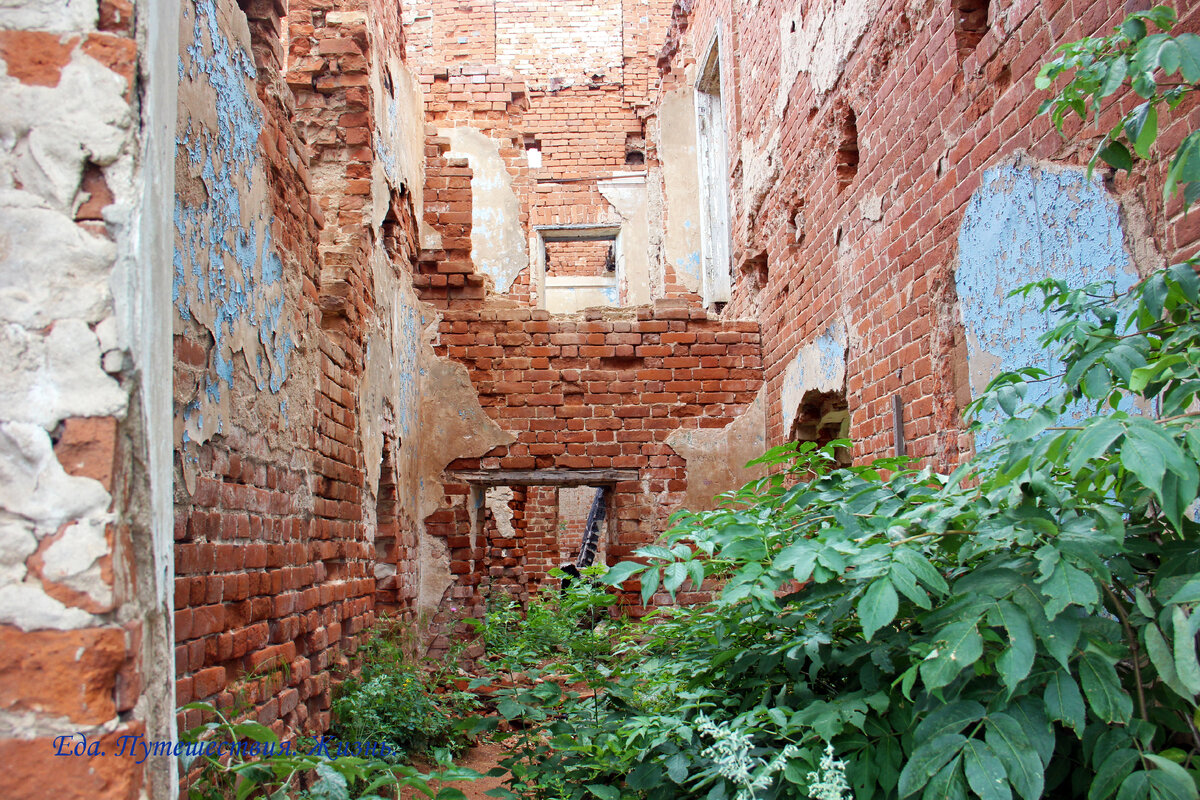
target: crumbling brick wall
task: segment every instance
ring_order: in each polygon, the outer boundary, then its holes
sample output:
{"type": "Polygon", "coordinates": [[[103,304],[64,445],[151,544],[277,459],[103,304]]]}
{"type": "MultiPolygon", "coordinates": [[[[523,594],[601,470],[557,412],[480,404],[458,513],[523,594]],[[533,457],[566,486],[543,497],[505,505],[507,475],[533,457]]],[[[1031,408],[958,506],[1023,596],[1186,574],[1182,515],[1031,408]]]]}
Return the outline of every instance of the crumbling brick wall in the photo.
{"type": "Polygon", "coordinates": [[[164,475],[169,424],[160,416],[170,381],[157,333],[165,284],[155,282],[166,249],[152,230],[169,228],[169,211],[156,191],[170,184],[170,165],[154,157],[160,142],[151,126],[164,123],[161,82],[146,80],[145,72],[161,51],[153,46],[139,53],[138,39],[161,33],[155,14],[135,14],[129,2],[106,0],[95,4],[6,4],[0,11],[0,217],[0,275],[0,476],[0,711],[0,796],[129,799],[167,784],[166,766],[112,757],[120,737],[170,736],[169,599],[169,534],[162,523],[169,515],[169,475],[164,475]]]}
{"type": "MultiPolygon", "coordinates": [[[[176,412],[182,434],[177,460],[176,629],[177,702],[204,700],[223,708],[248,705],[257,719],[279,731],[324,730],[330,725],[331,669],[354,653],[363,630],[374,622],[376,599],[410,616],[416,590],[413,571],[417,374],[419,312],[410,284],[416,245],[416,210],[421,204],[420,126],[404,96],[416,88],[404,65],[399,10],[385,2],[290,2],[285,21],[282,4],[256,1],[241,9],[230,0],[195,0],[187,4],[180,50],[185,76],[180,99],[180,237],[177,241],[176,412]]],[[[180,726],[193,726],[202,714],[181,712],[180,726]]]]}
{"type": "MultiPolygon", "coordinates": [[[[660,62],[664,82],[657,106],[664,125],[651,124],[662,151],[675,103],[688,103],[710,44],[717,40],[729,150],[724,170],[731,219],[733,294],[725,314],[756,316],[762,323],[770,443],[785,441],[805,398],[836,391],[848,404],[856,459],[894,453],[893,412],[898,399],[908,453],[940,467],[954,464],[973,446],[959,415],[997,363],[1016,367],[1037,337],[997,311],[985,313],[981,330],[963,319],[965,301],[985,295],[1002,298],[1006,271],[1018,283],[1051,274],[1072,279],[1113,277],[1108,264],[1129,264],[1115,274],[1124,286],[1151,267],[1193,252],[1199,230],[1194,221],[1177,219],[1178,198],[1164,210],[1157,189],[1161,168],[1086,187],[1080,171],[1094,147],[1073,125],[1062,139],[1036,111],[1047,95],[1032,86],[1038,67],[1057,44],[1109,30],[1122,19],[1129,5],[1109,0],[1080,3],[992,0],[968,20],[951,3],[766,1],[749,8],[723,0],[678,0],[660,62]],[[1027,258],[1016,245],[1001,244],[979,264],[977,230],[990,230],[1007,241],[1041,237],[1048,258],[1027,258]],[[997,342],[990,351],[972,349],[985,334],[997,342]],[[1082,241],[1106,254],[1089,263],[1082,241]],[[1022,198],[1036,194],[1045,201],[1039,210],[1022,198]]],[[[1194,129],[1200,110],[1181,109],[1194,129]]],[[[1185,28],[1197,26],[1196,10],[1188,10],[1185,28]]]]}

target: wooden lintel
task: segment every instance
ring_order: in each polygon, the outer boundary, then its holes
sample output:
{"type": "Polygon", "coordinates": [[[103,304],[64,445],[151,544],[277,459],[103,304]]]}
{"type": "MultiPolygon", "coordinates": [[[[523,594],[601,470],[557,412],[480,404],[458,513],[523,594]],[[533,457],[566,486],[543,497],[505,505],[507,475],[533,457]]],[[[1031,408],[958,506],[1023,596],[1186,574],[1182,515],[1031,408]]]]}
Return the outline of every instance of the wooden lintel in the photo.
{"type": "Polygon", "coordinates": [[[606,485],[626,481],[634,481],[639,479],[639,471],[631,469],[544,469],[522,470],[496,469],[494,470],[470,470],[448,471],[444,474],[449,480],[484,486],[528,486],[533,485],[588,486],[606,485]]]}

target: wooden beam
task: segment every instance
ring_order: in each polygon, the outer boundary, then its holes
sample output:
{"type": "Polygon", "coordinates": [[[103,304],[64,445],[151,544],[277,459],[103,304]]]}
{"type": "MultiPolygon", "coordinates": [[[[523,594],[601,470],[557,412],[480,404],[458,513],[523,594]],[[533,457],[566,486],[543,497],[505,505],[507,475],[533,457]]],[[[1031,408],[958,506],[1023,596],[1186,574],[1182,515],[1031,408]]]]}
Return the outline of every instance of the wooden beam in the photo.
{"type": "Polygon", "coordinates": [[[444,474],[450,480],[485,486],[518,486],[541,485],[572,486],[592,486],[605,485],[626,481],[635,481],[639,479],[639,470],[627,469],[545,469],[523,470],[494,469],[496,470],[470,470],[448,471],[444,474]]]}

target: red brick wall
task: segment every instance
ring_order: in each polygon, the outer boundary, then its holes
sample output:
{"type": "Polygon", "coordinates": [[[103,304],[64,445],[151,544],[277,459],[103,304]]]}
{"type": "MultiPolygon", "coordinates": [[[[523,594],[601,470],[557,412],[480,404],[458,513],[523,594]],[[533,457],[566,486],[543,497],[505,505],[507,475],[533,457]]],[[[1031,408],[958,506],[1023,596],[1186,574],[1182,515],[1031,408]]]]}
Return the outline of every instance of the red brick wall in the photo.
{"type": "Polygon", "coordinates": [[[551,241],[546,243],[547,275],[551,277],[585,276],[596,277],[603,277],[611,274],[607,268],[609,263],[609,256],[614,244],[610,241],[551,241]]]}
{"type": "MultiPolygon", "coordinates": [[[[784,368],[799,349],[838,321],[850,324],[847,391],[856,459],[892,453],[891,396],[903,392],[908,453],[941,465],[953,463],[971,446],[959,419],[968,390],[962,377],[967,352],[957,315],[954,281],[958,232],[967,200],[979,186],[983,170],[1021,150],[1054,164],[1083,164],[1095,148],[1070,124],[1064,141],[1036,111],[1047,95],[1032,86],[1039,65],[1057,44],[1113,28],[1129,4],[1108,0],[1081,3],[991,0],[991,29],[960,63],[950,0],[923,5],[884,1],[850,53],[835,85],[823,94],[804,73],[792,84],[782,117],[775,117],[780,88],[781,19],[797,5],[787,0],[766,0],[750,8],[724,0],[679,0],[662,60],[665,88],[689,87],[693,69],[721,19],[733,231],[734,297],[725,314],[760,318],[769,402],[768,440],[775,445],[786,438],[780,401],[784,368]],[[761,152],[777,127],[780,140],[777,171],[757,209],[748,205],[746,154],[761,152]],[[850,170],[844,146],[846,122],[852,112],[857,126],[858,164],[850,170]],[[875,199],[883,200],[878,218],[863,211],[875,199]]],[[[1166,224],[1160,198],[1161,168],[1115,182],[1117,197],[1149,211],[1149,233],[1161,252],[1174,259],[1193,253],[1200,231],[1194,215],[1175,221],[1178,200],[1168,207],[1166,224]]],[[[1193,130],[1200,121],[1200,109],[1183,109],[1193,130]]],[[[1185,124],[1179,121],[1162,141],[1177,141],[1185,124]]],[[[1191,9],[1186,29],[1196,29],[1200,15],[1191,9]]]]}
{"type": "MultiPolygon", "coordinates": [[[[304,344],[294,355],[277,413],[264,414],[261,402],[233,399],[235,425],[191,451],[194,482],[176,504],[176,662],[178,703],[205,700],[224,708],[247,704],[259,721],[280,731],[325,730],[330,724],[331,668],[356,651],[363,630],[373,623],[377,598],[391,611],[410,610],[415,593],[415,530],[397,495],[396,438],[387,438],[378,492],[368,485],[361,418],[367,332],[376,324],[375,269],[390,269],[395,279],[410,271],[417,227],[411,204],[393,196],[383,261],[373,255],[371,180],[376,158],[372,145],[376,102],[368,86],[372,61],[403,53],[399,13],[394,3],[292,1],[289,5],[286,84],[275,52],[281,25],[274,3],[249,4],[264,121],[260,155],[266,164],[275,239],[300,290],[288,300],[282,319],[293,321],[304,344]],[[376,582],[376,563],[390,563],[395,571],[376,582]]],[[[200,329],[176,323],[176,385],[193,385],[208,366],[211,341],[200,329]]],[[[180,727],[194,726],[201,714],[193,710],[180,713],[180,727]]]]}

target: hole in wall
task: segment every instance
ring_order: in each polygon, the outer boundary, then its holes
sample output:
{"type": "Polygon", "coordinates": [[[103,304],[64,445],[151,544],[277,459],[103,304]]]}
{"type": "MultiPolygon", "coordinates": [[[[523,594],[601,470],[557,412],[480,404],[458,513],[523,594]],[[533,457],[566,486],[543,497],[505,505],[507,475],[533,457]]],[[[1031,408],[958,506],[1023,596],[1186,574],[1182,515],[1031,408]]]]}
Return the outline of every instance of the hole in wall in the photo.
{"type": "Polygon", "coordinates": [[[857,119],[854,109],[847,109],[846,116],[842,119],[836,162],[837,178],[839,191],[850,185],[853,181],[857,174],[860,158],[857,119]]]}
{"type": "Polygon", "coordinates": [[[960,63],[973,52],[989,30],[988,20],[990,0],[952,0],[952,12],[954,16],[954,28],[956,49],[960,63]]]}
{"type": "MultiPolygon", "coordinates": [[[[798,406],[796,414],[789,436],[790,440],[800,442],[813,442],[821,447],[836,439],[844,439],[849,437],[849,417],[848,404],[844,389],[840,391],[826,392],[811,390],[804,394],[798,406]]],[[[849,448],[836,448],[835,459],[838,467],[850,466],[852,462],[849,448]]]]}
{"type": "Polygon", "coordinates": [[[644,153],[637,150],[632,150],[626,153],[625,160],[626,165],[637,166],[644,165],[645,161],[644,153]]]}
{"type": "Polygon", "coordinates": [[[769,275],[769,266],[768,255],[766,251],[762,251],[744,260],[740,270],[742,281],[750,292],[757,293],[766,287],[769,275]]]}

